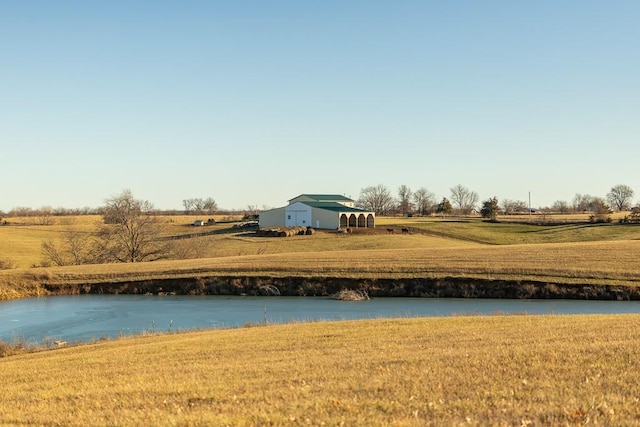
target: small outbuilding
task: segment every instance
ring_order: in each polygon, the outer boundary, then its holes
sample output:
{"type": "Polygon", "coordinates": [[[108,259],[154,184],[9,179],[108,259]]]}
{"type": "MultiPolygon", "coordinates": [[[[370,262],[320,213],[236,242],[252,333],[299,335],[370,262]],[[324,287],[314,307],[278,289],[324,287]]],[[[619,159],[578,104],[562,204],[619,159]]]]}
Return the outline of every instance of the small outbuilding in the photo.
{"type": "Polygon", "coordinates": [[[303,194],[290,200],[288,205],[283,207],[261,212],[259,216],[259,228],[282,226],[290,227],[295,226],[303,226],[320,229],[357,228],[375,228],[375,213],[355,207],[355,201],[344,196],[325,194],[303,194]]]}

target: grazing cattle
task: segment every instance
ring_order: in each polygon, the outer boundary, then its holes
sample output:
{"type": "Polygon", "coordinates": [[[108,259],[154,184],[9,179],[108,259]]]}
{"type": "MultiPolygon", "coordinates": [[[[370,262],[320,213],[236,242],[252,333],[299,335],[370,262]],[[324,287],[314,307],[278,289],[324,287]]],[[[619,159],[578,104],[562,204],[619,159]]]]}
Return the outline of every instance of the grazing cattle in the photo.
{"type": "Polygon", "coordinates": [[[394,233],[394,229],[390,228],[387,228],[387,230],[388,234],[392,234],[394,233]]]}
{"type": "Polygon", "coordinates": [[[402,234],[409,234],[409,229],[407,228],[402,228],[402,234]]]}

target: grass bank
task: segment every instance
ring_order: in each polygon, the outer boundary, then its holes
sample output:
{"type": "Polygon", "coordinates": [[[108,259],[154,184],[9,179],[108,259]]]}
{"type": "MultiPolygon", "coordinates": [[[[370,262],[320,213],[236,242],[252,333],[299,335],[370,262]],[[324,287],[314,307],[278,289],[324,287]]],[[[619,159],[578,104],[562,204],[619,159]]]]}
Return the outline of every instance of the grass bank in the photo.
{"type": "Polygon", "coordinates": [[[640,268],[637,262],[637,255],[640,251],[640,240],[532,245],[516,245],[431,248],[333,251],[285,253],[126,264],[113,264],[23,269],[0,271],[0,298],[5,299],[46,294],[50,292],[69,293],[82,293],[84,289],[115,286],[122,283],[181,280],[205,281],[219,278],[240,280],[246,277],[279,278],[297,278],[309,281],[330,277],[359,280],[412,279],[460,279],[578,285],[604,285],[636,288],[640,282],[640,268]]]}
{"type": "Polygon", "coordinates": [[[639,425],[640,335],[638,315],[590,316],[503,316],[376,320],[280,325],[242,329],[205,331],[173,335],[138,337],[0,359],[0,380],[3,390],[0,419],[10,425],[377,425],[423,426],[428,425],[639,425]]]}

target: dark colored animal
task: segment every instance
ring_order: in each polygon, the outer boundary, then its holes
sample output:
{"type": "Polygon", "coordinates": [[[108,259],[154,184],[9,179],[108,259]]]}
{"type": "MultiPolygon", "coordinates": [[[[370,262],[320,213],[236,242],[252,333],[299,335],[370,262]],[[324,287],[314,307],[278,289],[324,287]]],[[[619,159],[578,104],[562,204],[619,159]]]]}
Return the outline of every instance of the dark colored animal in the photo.
{"type": "Polygon", "coordinates": [[[402,228],[402,234],[409,234],[409,229],[407,228],[402,228]]]}
{"type": "Polygon", "coordinates": [[[387,230],[388,234],[392,234],[394,233],[394,229],[390,228],[387,228],[387,230]]]}

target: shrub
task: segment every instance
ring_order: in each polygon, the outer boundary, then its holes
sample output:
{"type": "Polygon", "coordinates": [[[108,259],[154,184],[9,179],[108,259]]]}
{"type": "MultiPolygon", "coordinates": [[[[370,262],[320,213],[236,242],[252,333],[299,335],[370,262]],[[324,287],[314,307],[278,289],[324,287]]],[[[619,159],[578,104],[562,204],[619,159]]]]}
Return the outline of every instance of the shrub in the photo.
{"type": "Polygon", "coordinates": [[[0,357],[5,357],[17,354],[23,353],[30,350],[25,340],[19,340],[13,343],[8,343],[0,340],[0,357]]]}
{"type": "Polygon", "coordinates": [[[0,258],[0,270],[6,270],[15,268],[15,263],[11,260],[7,258],[0,258]]]}

